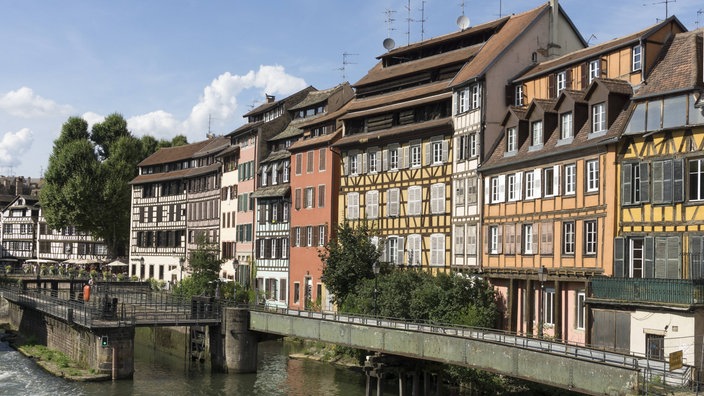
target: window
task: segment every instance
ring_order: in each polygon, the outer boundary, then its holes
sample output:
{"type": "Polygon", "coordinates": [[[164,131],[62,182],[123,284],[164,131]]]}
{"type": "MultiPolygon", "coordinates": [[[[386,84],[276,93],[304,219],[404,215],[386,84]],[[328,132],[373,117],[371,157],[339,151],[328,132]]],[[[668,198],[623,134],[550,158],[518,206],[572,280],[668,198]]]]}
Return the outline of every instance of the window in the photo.
{"type": "Polygon", "coordinates": [[[632,48],[632,71],[637,71],[641,70],[642,64],[642,49],[641,45],[637,45],[632,48]]]}
{"type": "Polygon", "coordinates": [[[312,173],[314,168],[314,150],[313,152],[312,150],[307,152],[307,163],[306,172],[308,173],[312,173]]]}
{"type": "Polygon", "coordinates": [[[385,251],[386,261],[395,264],[403,264],[403,238],[392,236],[386,239],[385,247],[385,251]]]}
{"type": "Polygon", "coordinates": [[[599,165],[597,160],[591,160],[586,161],[587,183],[587,187],[586,185],[587,192],[595,192],[599,190],[599,165]]]}
{"type": "Polygon", "coordinates": [[[445,214],[445,184],[439,183],[431,185],[431,213],[436,214],[445,214]]]}
{"type": "Polygon", "coordinates": [[[477,148],[477,134],[471,134],[468,136],[469,142],[468,140],[468,145],[470,158],[474,158],[478,155],[477,148]]]}
{"type": "Polygon", "coordinates": [[[534,189],[535,175],[534,173],[529,171],[525,173],[525,197],[526,199],[530,199],[534,198],[534,189]]]}
{"type": "Polygon", "coordinates": [[[621,200],[623,205],[637,204],[648,201],[649,186],[648,167],[648,163],[643,162],[641,163],[623,163],[621,169],[621,200]]]}
{"type": "Polygon", "coordinates": [[[523,241],[523,254],[534,254],[534,246],[533,224],[524,224],[522,229],[523,241]]]}
{"type": "Polygon", "coordinates": [[[324,185],[319,185],[318,188],[318,207],[322,208],[325,207],[325,200],[326,186],[324,185]]]}
{"type": "Polygon", "coordinates": [[[420,143],[415,143],[417,144],[412,144],[410,148],[410,159],[411,159],[410,163],[411,167],[417,167],[421,165],[421,147],[420,143]]]}
{"type": "Polygon", "coordinates": [[[531,125],[531,130],[532,136],[531,147],[541,147],[543,144],[543,125],[542,121],[534,121],[531,125]]]}
{"type": "Polygon", "coordinates": [[[641,278],[645,277],[644,270],[644,238],[632,238],[628,241],[630,242],[629,257],[630,257],[629,274],[631,278],[641,278]]]}
{"type": "Polygon", "coordinates": [[[500,230],[498,226],[489,226],[488,229],[488,254],[499,254],[502,241],[500,235],[500,230]]]}
{"type": "Polygon", "coordinates": [[[306,246],[311,247],[309,246],[313,246],[313,240],[314,242],[313,233],[313,226],[307,226],[306,229],[306,246]]]}
{"type": "Polygon", "coordinates": [[[359,193],[353,192],[355,193],[347,193],[347,219],[359,219],[359,193]]]}
{"type": "Polygon", "coordinates": [[[318,246],[325,246],[326,242],[326,231],[327,227],[324,225],[320,225],[318,230],[318,246]]]}
{"type": "Polygon", "coordinates": [[[517,183],[517,178],[518,174],[511,174],[507,176],[507,180],[508,200],[511,201],[515,201],[519,199],[520,193],[519,195],[520,190],[519,185],[520,187],[520,182],[517,183]]]}
{"type": "Polygon", "coordinates": [[[326,150],[325,148],[321,148],[320,150],[319,148],[319,171],[325,171],[326,169],[326,150]]]}
{"type": "Polygon", "coordinates": [[[368,157],[367,162],[368,172],[372,173],[377,172],[379,171],[378,156],[378,150],[371,150],[367,153],[368,157]]]}
{"type": "Polygon", "coordinates": [[[517,139],[516,128],[514,127],[510,127],[512,128],[507,128],[507,152],[510,153],[516,152],[517,148],[517,139]]]}
{"type": "Polygon", "coordinates": [[[413,186],[408,188],[408,215],[421,215],[421,205],[422,187],[418,186],[413,186]]]}
{"type": "Polygon", "coordinates": [[[467,179],[467,200],[468,204],[476,204],[477,202],[478,179],[476,176],[472,176],[467,179]]]}
{"type": "Polygon", "coordinates": [[[577,329],[585,329],[586,313],[586,293],[583,291],[579,291],[577,294],[576,300],[575,325],[577,329]]]}
{"type": "Polygon", "coordinates": [[[545,288],[544,292],[543,301],[543,315],[544,313],[543,322],[546,325],[554,325],[554,319],[555,297],[555,288],[545,288]]]}
{"type": "Polygon", "coordinates": [[[421,236],[417,234],[413,234],[408,236],[407,241],[408,265],[421,265],[421,242],[422,244],[421,236]]]}
{"type": "Polygon", "coordinates": [[[594,79],[600,77],[600,60],[598,59],[589,62],[588,69],[589,74],[588,75],[588,84],[591,84],[594,79]]]}
{"type": "Polygon", "coordinates": [[[354,175],[358,174],[359,170],[358,156],[356,154],[352,153],[348,156],[349,166],[349,174],[354,175]]]}
{"type": "Polygon", "coordinates": [[[392,217],[399,217],[399,201],[400,191],[398,188],[395,188],[387,190],[387,216],[392,217]]]}
{"type": "Polygon", "coordinates": [[[431,142],[431,153],[432,157],[431,160],[431,164],[441,164],[446,161],[447,153],[447,145],[445,141],[441,140],[435,140],[431,142]]]}
{"type": "Polygon", "coordinates": [[[606,108],[605,103],[601,102],[592,106],[592,133],[598,133],[606,131],[606,108]]]}
{"type": "Polygon", "coordinates": [[[471,88],[471,107],[472,109],[476,109],[480,107],[481,105],[481,88],[479,84],[474,84],[471,88]]]}
{"type": "Polygon", "coordinates": [[[389,168],[391,170],[397,170],[399,167],[399,148],[397,147],[392,147],[394,148],[389,148],[388,152],[389,168]]]}
{"type": "Polygon", "coordinates": [[[555,196],[559,194],[559,166],[552,167],[543,169],[544,175],[543,174],[544,183],[544,197],[550,197],[555,196]]]}
{"type": "Polygon", "coordinates": [[[298,304],[300,301],[300,282],[294,282],[294,304],[298,304]]]}
{"type": "Polygon", "coordinates": [[[294,241],[293,245],[298,247],[301,246],[301,227],[295,227],[294,230],[294,241]]]}
{"type": "Polygon", "coordinates": [[[285,183],[289,182],[290,164],[288,160],[286,161],[284,161],[283,167],[282,182],[285,183]]]}
{"type": "Polygon", "coordinates": [[[375,190],[366,192],[365,197],[365,201],[366,217],[369,219],[376,219],[378,216],[378,191],[375,190]]]}
{"type": "Polygon", "coordinates": [[[430,265],[439,266],[443,266],[445,263],[445,234],[432,234],[430,240],[431,245],[430,254],[430,265]]]}
{"type": "Polygon", "coordinates": [[[563,254],[568,255],[575,255],[575,222],[564,222],[563,227],[562,240],[563,254]]]}
{"type": "Polygon", "coordinates": [[[704,159],[694,159],[689,161],[689,201],[700,201],[704,200],[704,159]]]}
{"type": "Polygon", "coordinates": [[[576,191],[576,165],[574,164],[564,165],[564,195],[574,195],[576,191]]]}
{"type": "MultiPolygon", "coordinates": [[[[543,223],[540,228],[540,255],[553,255],[553,223],[543,223]]],[[[534,251],[536,247],[534,242],[534,251]]],[[[533,252],[537,254],[537,250],[533,252]]]]}
{"type": "Polygon", "coordinates": [[[466,254],[470,256],[475,256],[477,253],[477,231],[476,233],[477,227],[474,225],[467,225],[466,246],[466,254]]]}
{"type": "Polygon", "coordinates": [[[518,84],[520,85],[515,86],[514,97],[514,105],[517,106],[523,106],[524,104],[523,85],[518,84]]]}
{"type": "Polygon", "coordinates": [[[469,110],[469,88],[465,87],[459,90],[458,90],[456,98],[457,102],[457,113],[463,113],[469,110]]]}
{"type": "Polygon", "coordinates": [[[565,87],[566,89],[567,75],[566,71],[563,71],[556,74],[556,85],[557,95],[559,95],[563,89],[564,91],[565,87]]]}
{"type": "Polygon", "coordinates": [[[496,203],[500,202],[499,193],[499,177],[493,177],[490,179],[491,193],[491,203],[496,203]]]}
{"type": "Polygon", "coordinates": [[[561,140],[565,140],[572,139],[574,135],[573,134],[573,120],[572,111],[567,113],[563,113],[560,117],[561,121],[560,129],[561,133],[560,138],[561,140]]]}
{"type": "Polygon", "coordinates": [[[584,221],[584,255],[597,255],[597,221],[595,220],[584,221]]]}
{"type": "Polygon", "coordinates": [[[305,189],[304,202],[304,208],[313,208],[314,206],[315,188],[313,187],[308,187],[305,189]]]}
{"type": "Polygon", "coordinates": [[[464,206],[465,202],[465,180],[463,179],[458,179],[460,180],[455,180],[455,191],[454,200],[457,207],[461,207],[464,206]]]}

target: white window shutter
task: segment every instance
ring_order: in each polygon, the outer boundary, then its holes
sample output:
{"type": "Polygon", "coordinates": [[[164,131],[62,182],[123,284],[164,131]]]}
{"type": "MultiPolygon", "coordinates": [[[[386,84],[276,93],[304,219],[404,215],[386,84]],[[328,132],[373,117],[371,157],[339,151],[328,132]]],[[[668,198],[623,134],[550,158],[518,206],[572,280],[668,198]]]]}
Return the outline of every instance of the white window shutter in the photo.
{"type": "Polygon", "coordinates": [[[534,179],[533,194],[533,198],[538,198],[542,197],[541,188],[541,178],[542,170],[540,169],[536,169],[532,172],[534,172],[534,179]]]}
{"type": "Polygon", "coordinates": [[[386,149],[385,148],[382,152],[382,171],[387,171],[388,169],[388,150],[386,149]]]}
{"type": "Polygon", "coordinates": [[[522,195],[522,180],[523,172],[518,172],[515,177],[516,179],[516,187],[515,185],[516,191],[516,196],[517,200],[522,200],[523,196],[522,195]]]}
{"type": "Polygon", "coordinates": [[[488,204],[491,203],[490,197],[491,189],[491,177],[485,177],[484,180],[484,203],[488,204]]]}
{"type": "Polygon", "coordinates": [[[553,191],[554,195],[560,195],[560,172],[561,166],[559,165],[554,165],[553,170],[553,191]]]}
{"type": "Polygon", "coordinates": [[[505,193],[505,189],[506,175],[500,175],[498,178],[498,189],[499,187],[498,196],[499,202],[504,202],[506,194],[505,193]]]}
{"type": "Polygon", "coordinates": [[[404,237],[398,237],[397,240],[397,264],[401,265],[406,263],[405,262],[404,258],[405,256],[404,241],[404,237]]]}
{"type": "Polygon", "coordinates": [[[400,160],[399,168],[403,169],[408,168],[409,164],[409,146],[405,146],[399,150],[399,154],[402,154],[400,160]]]}
{"type": "Polygon", "coordinates": [[[424,146],[425,156],[425,165],[429,165],[431,163],[432,155],[431,145],[430,143],[426,143],[422,146],[424,146]]]}
{"type": "Polygon", "coordinates": [[[442,143],[442,160],[443,162],[447,162],[448,160],[448,142],[447,140],[443,140],[442,143]]]}

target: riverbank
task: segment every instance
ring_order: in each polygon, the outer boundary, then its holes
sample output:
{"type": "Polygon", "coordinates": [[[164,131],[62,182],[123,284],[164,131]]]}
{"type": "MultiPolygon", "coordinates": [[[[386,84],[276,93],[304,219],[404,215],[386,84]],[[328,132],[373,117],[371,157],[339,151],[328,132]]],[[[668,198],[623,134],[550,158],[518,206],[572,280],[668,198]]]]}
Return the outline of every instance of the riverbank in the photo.
{"type": "Polygon", "coordinates": [[[19,333],[7,323],[0,323],[0,341],[7,342],[11,347],[30,359],[37,365],[52,375],[72,381],[86,382],[89,381],[103,381],[111,379],[111,375],[97,373],[79,366],[78,363],[71,360],[63,353],[36,344],[19,333]]]}

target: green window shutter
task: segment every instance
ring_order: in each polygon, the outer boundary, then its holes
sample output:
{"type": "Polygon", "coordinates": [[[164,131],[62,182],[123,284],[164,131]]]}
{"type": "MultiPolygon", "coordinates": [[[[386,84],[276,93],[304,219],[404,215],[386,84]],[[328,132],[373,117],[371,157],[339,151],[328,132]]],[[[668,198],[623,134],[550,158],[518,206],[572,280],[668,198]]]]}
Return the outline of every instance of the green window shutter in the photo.
{"type": "Polygon", "coordinates": [[[652,278],[655,276],[654,247],[654,237],[644,237],[644,278],[652,278]]]}
{"type": "Polygon", "coordinates": [[[663,193],[663,184],[664,178],[663,161],[654,161],[652,164],[653,173],[652,177],[653,177],[653,190],[652,203],[662,203],[664,198],[663,193]]]}
{"type": "Polygon", "coordinates": [[[663,202],[667,203],[671,203],[673,200],[673,164],[672,160],[663,161],[663,181],[662,185],[663,193],[663,202]]]}
{"type": "Polygon", "coordinates": [[[647,162],[643,162],[639,164],[640,168],[640,179],[641,177],[640,186],[640,202],[650,202],[649,185],[649,168],[647,162]]]}
{"type": "Polygon", "coordinates": [[[673,202],[684,202],[684,161],[681,159],[674,159],[673,162],[673,202]]]}
{"type": "Polygon", "coordinates": [[[690,279],[700,279],[704,276],[703,270],[702,261],[702,244],[704,241],[704,237],[700,236],[690,236],[689,241],[689,275],[690,279]]]}
{"type": "Polygon", "coordinates": [[[671,236],[667,238],[667,265],[666,278],[671,279],[682,279],[681,261],[680,259],[681,255],[681,251],[680,236],[671,236]]]}
{"type": "Polygon", "coordinates": [[[668,252],[668,237],[655,237],[655,273],[653,277],[663,279],[667,278],[668,252]]]}
{"type": "Polygon", "coordinates": [[[631,182],[631,177],[632,175],[631,170],[632,164],[622,164],[621,181],[622,179],[621,197],[622,205],[628,205],[632,203],[631,200],[632,191],[631,182]]]}
{"type": "Polygon", "coordinates": [[[625,263],[625,239],[622,237],[616,237],[614,240],[614,270],[613,277],[624,277],[625,263]]]}

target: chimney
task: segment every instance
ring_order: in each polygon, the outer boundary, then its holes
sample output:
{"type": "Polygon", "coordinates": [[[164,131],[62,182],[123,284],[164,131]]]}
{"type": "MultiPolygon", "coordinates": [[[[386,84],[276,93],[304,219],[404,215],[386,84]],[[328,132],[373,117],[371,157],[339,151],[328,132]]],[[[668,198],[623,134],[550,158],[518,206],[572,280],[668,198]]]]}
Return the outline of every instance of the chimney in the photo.
{"type": "Polygon", "coordinates": [[[557,51],[560,47],[558,44],[558,33],[559,11],[559,7],[558,0],[550,0],[550,6],[551,10],[550,19],[550,26],[549,31],[550,37],[550,41],[548,45],[548,57],[553,57],[558,55],[557,51]]]}
{"type": "Polygon", "coordinates": [[[16,178],[15,179],[15,195],[21,195],[23,191],[22,188],[22,178],[18,177],[16,178]]]}
{"type": "Polygon", "coordinates": [[[272,103],[275,101],[275,97],[276,96],[272,95],[265,94],[266,98],[266,103],[272,103]]]}

